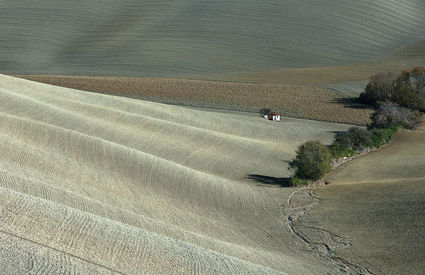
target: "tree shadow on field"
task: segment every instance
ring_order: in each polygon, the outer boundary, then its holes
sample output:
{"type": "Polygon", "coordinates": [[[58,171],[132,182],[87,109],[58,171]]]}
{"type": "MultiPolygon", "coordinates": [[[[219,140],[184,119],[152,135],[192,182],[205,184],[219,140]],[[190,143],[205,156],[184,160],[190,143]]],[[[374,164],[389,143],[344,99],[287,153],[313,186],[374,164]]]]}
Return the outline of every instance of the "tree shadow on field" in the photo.
{"type": "Polygon", "coordinates": [[[332,131],[326,131],[324,132],[335,134],[337,134],[347,132],[345,131],[334,131],[330,130],[332,131]]]}
{"type": "Polygon", "coordinates": [[[345,105],[343,106],[347,108],[362,109],[373,109],[373,106],[360,102],[359,98],[353,97],[349,97],[351,98],[338,98],[331,101],[334,103],[345,105]]]}
{"type": "Polygon", "coordinates": [[[286,177],[284,178],[273,177],[255,174],[250,174],[246,177],[257,182],[268,185],[271,185],[283,187],[291,187],[290,180],[291,182],[291,179],[286,177]]]}

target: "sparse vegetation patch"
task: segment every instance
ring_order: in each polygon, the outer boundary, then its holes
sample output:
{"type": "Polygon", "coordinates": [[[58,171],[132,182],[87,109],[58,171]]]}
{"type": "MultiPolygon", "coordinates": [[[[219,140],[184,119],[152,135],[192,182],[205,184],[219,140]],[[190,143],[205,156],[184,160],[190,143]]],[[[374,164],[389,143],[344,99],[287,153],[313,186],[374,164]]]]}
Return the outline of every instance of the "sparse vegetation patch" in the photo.
{"type": "Polygon", "coordinates": [[[384,102],[379,105],[377,110],[372,114],[371,118],[372,124],[369,126],[372,128],[384,128],[401,126],[405,128],[410,129],[414,128],[417,122],[419,116],[419,112],[413,112],[406,108],[402,107],[395,103],[389,102],[384,102]]]}

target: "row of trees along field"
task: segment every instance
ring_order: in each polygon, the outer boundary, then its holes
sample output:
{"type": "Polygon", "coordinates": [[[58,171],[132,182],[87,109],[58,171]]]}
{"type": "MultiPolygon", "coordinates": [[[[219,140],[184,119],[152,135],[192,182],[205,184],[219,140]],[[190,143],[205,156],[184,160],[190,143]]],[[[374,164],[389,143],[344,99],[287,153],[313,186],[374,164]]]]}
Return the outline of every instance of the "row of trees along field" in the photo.
{"type": "Polygon", "coordinates": [[[333,144],[329,145],[322,144],[318,141],[309,141],[299,146],[296,152],[296,158],[290,162],[289,168],[295,172],[291,182],[293,186],[304,184],[321,179],[331,171],[333,160],[345,157],[350,157],[373,148],[377,148],[389,142],[400,128],[414,129],[418,122],[421,112],[425,112],[425,67],[418,67],[411,70],[407,70],[403,71],[399,74],[389,73],[380,73],[371,78],[364,92],[360,95],[359,100],[364,103],[373,105],[377,108],[371,117],[371,122],[366,128],[352,127],[347,131],[336,134],[333,144]]]}

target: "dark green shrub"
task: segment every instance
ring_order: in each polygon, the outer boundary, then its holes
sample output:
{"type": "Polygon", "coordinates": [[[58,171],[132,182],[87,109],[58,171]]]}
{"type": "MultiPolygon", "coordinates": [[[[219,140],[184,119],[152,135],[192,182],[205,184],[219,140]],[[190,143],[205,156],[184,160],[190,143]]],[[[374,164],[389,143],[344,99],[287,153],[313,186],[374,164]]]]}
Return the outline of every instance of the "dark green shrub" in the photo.
{"type": "Polygon", "coordinates": [[[339,147],[340,148],[352,148],[354,144],[351,134],[348,132],[341,132],[336,134],[334,144],[332,145],[335,145],[339,147]]]}
{"type": "Polygon", "coordinates": [[[318,180],[330,172],[331,168],[332,158],[330,151],[327,146],[322,144],[318,141],[310,141],[305,143],[298,147],[297,152],[296,158],[291,161],[289,165],[291,169],[295,170],[295,176],[304,179],[318,180]]]}
{"type": "Polygon", "coordinates": [[[398,131],[400,127],[395,126],[397,127],[386,128],[374,129],[370,130],[373,134],[373,139],[374,147],[379,147],[389,142],[392,138],[398,131]]]}
{"type": "Polygon", "coordinates": [[[372,133],[366,129],[355,127],[351,127],[348,131],[339,133],[335,136],[335,140],[333,146],[333,151],[338,152],[346,152],[355,151],[370,147],[373,147],[372,133]]]}
{"type": "Polygon", "coordinates": [[[405,128],[411,129],[415,127],[417,123],[418,115],[406,108],[402,107],[395,103],[389,102],[385,102],[380,104],[379,108],[372,114],[371,118],[372,122],[369,128],[388,128],[392,127],[401,126],[405,128]]]}
{"type": "Polygon", "coordinates": [[[259,110],[260,114],[262,114],[264,116],[272,113],[272,110],[269,108],[263,108],[259,110]]]}
{"type": "Polygon", "coordinates": [[[343,144],[338,143],[334,143],[330,146],[330,150],[333,157],[335,158],[350,157],[355,155],[356,153],[356,151],[351,147],[347,146],[343,144]]]}
{"type": "Polygon", "coordinates": [[[371,147],[373,146],[372,141],[372,133],[366,129],[362,128],[355,127],[351,127],[347,132],[351,137],[353,144],[353,148],[356,149],[362,149],[366,148],[371,147]]]}
{"type": "Polygon", "coordinates": [[[374,130],[369,130],[373,133],[372,137],[373,147],[378,148],[384,144],[385,144],[388,142],[387,135],[384,135],[383,131],[380,131],[385,129],[372,129],[374,130]]]}

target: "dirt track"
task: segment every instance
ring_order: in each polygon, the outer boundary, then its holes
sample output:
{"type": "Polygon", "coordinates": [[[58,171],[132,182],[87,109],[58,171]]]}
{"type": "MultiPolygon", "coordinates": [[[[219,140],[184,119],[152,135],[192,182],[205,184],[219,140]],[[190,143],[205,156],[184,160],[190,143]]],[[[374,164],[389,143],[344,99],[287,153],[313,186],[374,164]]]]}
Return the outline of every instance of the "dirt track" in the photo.
{"type": "Polygon", "coordinates": [[[304,243],[291,232],[287,218],[288,199],[295,190],[283,187],[290,173],[287,169],[287,162],[294,157],[296,147],[308,139],[318,139],[324,142],[331,142],[335,131],[347,129],[348,125],[285,118],[281,123],[272,123],[252,114],[230,114],[198,110],[131,99],[78,91],[36,83],[0,75],[1,118],[0,129],[0,264],[6,273],[56,273],[60,272],[103,273],[112,272],[135,273],[145,272],[162,274],[167,273],[265,273],[314,274],[334,271],[334,267],[314,253],[308,252],[304,243]]]}

